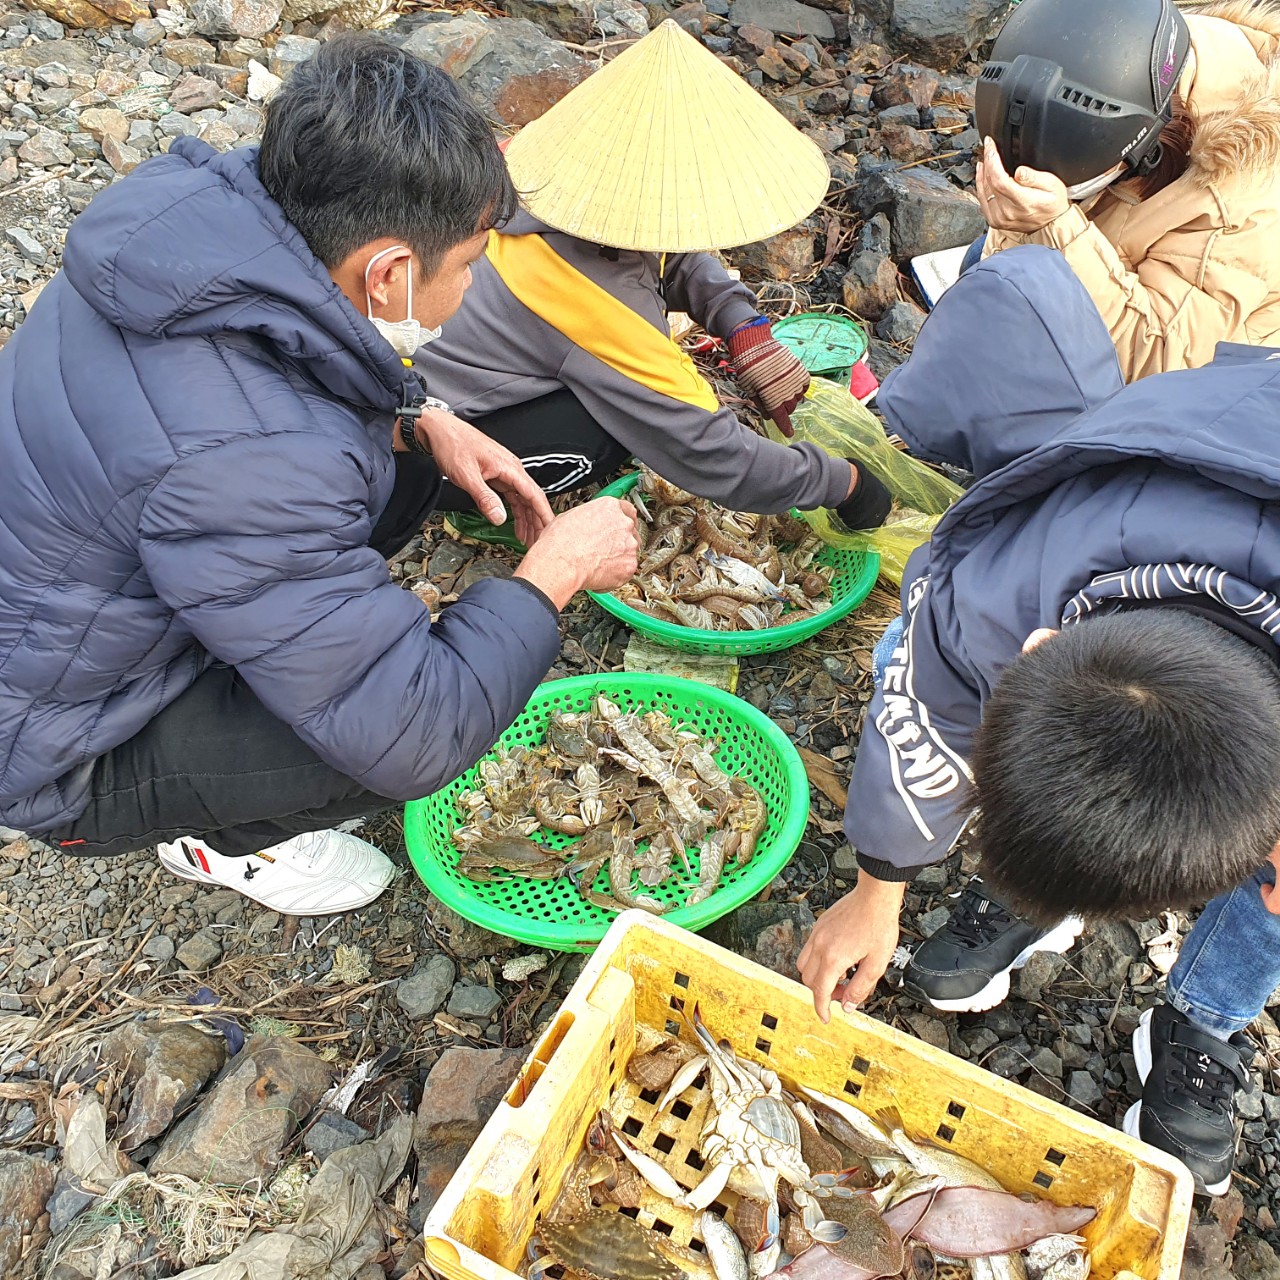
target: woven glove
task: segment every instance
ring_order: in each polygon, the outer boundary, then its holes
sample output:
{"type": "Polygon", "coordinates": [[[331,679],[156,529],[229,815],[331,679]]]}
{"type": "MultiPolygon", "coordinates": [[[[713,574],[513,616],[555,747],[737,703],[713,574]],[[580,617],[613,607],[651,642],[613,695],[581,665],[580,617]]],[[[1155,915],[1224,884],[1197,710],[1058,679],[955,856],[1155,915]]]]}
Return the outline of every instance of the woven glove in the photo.
{"type": "Polygon", "coordinates": [[[868,469],[854,460],[849,458],[857,473],[853,491],[846,500],[834,508],[833,514],[838,522],[851,532],[876,529],[882,527],[892,508],[892,494],[885,484],[868,469]]]}
{"type": "Polygon", "coordinates": [[[790,415],[802,399],[810,381],[809,372],[795,355],[773,337],[767,318],[759,317],[735,329],[727,339],[731,362],[740,386],[774,422],[786,437],[794,436],[790,415]]]}

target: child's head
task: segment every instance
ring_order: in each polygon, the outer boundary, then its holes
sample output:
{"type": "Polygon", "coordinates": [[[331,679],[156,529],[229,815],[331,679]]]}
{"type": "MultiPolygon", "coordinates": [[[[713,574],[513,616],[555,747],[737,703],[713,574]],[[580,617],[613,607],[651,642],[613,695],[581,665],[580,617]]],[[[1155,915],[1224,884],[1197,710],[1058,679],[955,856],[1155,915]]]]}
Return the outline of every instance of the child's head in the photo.
{"type": "Polygon", "coordinates": [[[1088,915],[1146,917],[1164,909],[1200,904],[1245,880],[1263,864],[1280,837],[1280,675],[1266,655],[1243,639],[1195,615],[1172,608],[1144,608],[1078,622],[1024,652],[1002,675],[986,707],[972,757],[985,878],[1020,911],[1049,923],[1073,911],[1088,915]]]}

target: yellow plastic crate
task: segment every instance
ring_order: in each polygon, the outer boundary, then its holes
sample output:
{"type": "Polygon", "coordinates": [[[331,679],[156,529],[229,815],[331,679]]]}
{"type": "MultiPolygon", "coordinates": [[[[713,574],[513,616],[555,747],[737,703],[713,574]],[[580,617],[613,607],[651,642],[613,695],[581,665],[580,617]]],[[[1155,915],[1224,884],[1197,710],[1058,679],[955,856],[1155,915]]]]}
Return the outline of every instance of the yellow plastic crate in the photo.
{"type": "MultiPolygon", "coordinates": [[[[708,1090],[686,1094],[663,1117],[654,1116],[655,1095],[641,1093],[624,1075],[639,1023],[693,1041],[682,1012],[697,1003],[711,1033],[787,1078],[850,1101],[870,1113],[895,1106],[911,1136],[946,1145],[990,1171],[1008,1190],[1098,1208],[1097,1218],[1084,1230],[1093,1254],[1093,1276],[1173,1280],[1179,1275],[1194,1186],[1186,1168],[1162,1152],[863,1015],[837,1016],[825,1027],[816,1019],[807,989],[659,919],[632,910],[618,917],[479,1138],[425,1221],[424,1246],[428,1265],[449,1280],[507,1280],[526,1269],[526,1247],[541,1211],[553,1204],[595,1113],[607,1104],[617,1125],[688,1188],[703,1178],[697,1141],[709,1101],[708,1090]]],[[[638,1220],[697,1248],[693,1215],[654,1195],[639,1209],[638,1220]]],[[[734,1201],[726,1190],[721,1207],[734,1201]]]]}

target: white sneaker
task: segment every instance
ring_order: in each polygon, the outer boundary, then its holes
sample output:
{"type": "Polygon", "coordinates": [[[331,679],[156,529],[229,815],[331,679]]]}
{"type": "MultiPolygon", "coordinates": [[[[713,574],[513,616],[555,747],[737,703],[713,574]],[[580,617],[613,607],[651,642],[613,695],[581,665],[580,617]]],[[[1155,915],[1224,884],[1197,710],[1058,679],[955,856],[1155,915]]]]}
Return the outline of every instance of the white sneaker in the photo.
{"type": "Polygon", "coordinates": [[[306,916],[337,913],[358,908],[376,899],[395,877],[396,867],[378,848],[350,834],[328,830],[299,835],[262,851],[243,856],[223,856],[198,837],[184,837],[155,847],[160,862],[175,875],[186,880],[232,888],[264,906],[284,914],[306,916]]]}

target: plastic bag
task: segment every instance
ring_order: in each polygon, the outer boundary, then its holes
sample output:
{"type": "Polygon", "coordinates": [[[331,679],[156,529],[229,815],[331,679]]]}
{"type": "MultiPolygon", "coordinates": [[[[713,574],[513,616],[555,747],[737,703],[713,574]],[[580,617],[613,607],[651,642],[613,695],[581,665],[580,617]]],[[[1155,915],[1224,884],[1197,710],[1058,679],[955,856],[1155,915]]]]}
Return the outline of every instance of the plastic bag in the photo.
{"type": "Polygon", "coordinates": [[[822,508],[800,513],[824,542],[840,550],[873,550],[881,556],[881,573],[900,584],[908,556],[930,537],[939,516],[964,492],[959,486],[891,444],[878,418],[840,385],[815,377],[805,397],[792,415],[795,437],[787,442],[770,421],[765,423],[771,437],[783,443],[810,442],[836,457],[856,459],[887,486],[895,501],[895,515],[880,529],[849,532],[835,522],[831,511],[822,508]]]}

